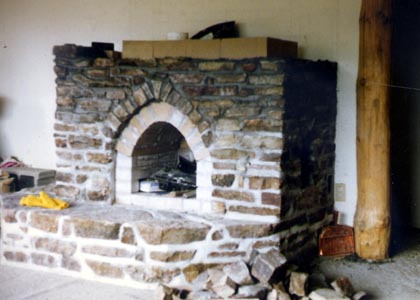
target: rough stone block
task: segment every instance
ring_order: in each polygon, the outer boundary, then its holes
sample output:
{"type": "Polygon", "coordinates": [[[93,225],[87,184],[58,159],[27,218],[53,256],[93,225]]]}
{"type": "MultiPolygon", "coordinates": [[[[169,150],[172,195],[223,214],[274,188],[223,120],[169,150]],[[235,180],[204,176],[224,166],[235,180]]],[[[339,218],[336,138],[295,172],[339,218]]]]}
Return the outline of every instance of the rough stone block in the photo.
{"type": "Polygon", "coordinates": [[[31,256],[31,260],[34,264],[48,267],[52,268],[57,267],[57,262],[54,256],[46,254],[38,253],[32,253],[31,256]]]}
{"type": "Polygon", "coordinates": [[[274,230],[274,225],[269,223],[253,222],[245,222],[233,221],[224,221],[224,224],[231,237],[236,238],[256,238],[268,236],[275,233],[274,230]]]}
{"type": "Polygon", "coordinates": [[[109,257],[125,257],[125,258],[134,256],[133,255],[133,253],[125,249],[112,247],[107,247],[94,245],[91,245],[87,246],[83,246],[82,248],[82,252],[86,253],[91,254],[109,257]]]}
{"type": "Polygon", "coordinates": [[[42,250],[61,254],[64,256],[71,256],[75,253],[76,249],[77,246],[75,242],[69,242],[56,239],[48,238],[36,238],[34,242],[35,248],[38,250],[42,250]]]}
{"type": "Polygon", "coordinates": [[[9,261],[20,262],[27,262],[28,260],[28,255],[25,253],[17,251],[18,252],[8,251],[4,251],[3,254],[4,258],[9,261]]]}
{"type": "Polygon", "coordinates": [[[244,285],[239,287],[238,290],[237,295],[236,293],[235,298],[246,298],[244,299],[254,298],[258,299],[265,300],[268,291],[268,287],[260,284],[255,284],[257,285],[244,285]]]}
{"type": "Polygon", "coordinates": [[[182,251],[162,252],[153,251],[149,254],[151,259],[165,262],[173,262],[186,261],[191,260],[194,256],[196,252],[195,250],[193,251],[182,251]]]}
{"type": "Polygon", "coordinates": [[[331,285],[334,289],[336,291],[341,295],[344,296],[351,297],[355,292],[355,291],[351,282],[349,278],[345,277],[342,277],[332,282],[331,285]]]}
{"type": "Polygon", "coordinates": [[[67,257],[63,257],[62,260],[62,268],[69,269],[67,270],[73,271],[80,272],[81,268],[81,267],[80,263],[76,260],[72,258],[67,257]]]}
{"type": "Polygon", "coordinates": [[[350,300],[350,298],[343,296],[342,297],[339,293],[332,289],[328,289],[322,288],[324,289],[318,289],[314,291],[313,291],[309,294],[309,298],[312,300],[350,300]]]}
{"type": "Polygon", "coordinates": [[[235,67],[235,63],[233,62],[203,62],[198,64],[200,65],[198,66],[201,71],[232,71],[235,67]]]}
{"type": "Polygon", "coordinates": [[[219,297],[226,298],[232,295],[236,292],[236,284],[222,271],[218,269],[210,269],[208,270],[209,276],[209,285],[211,290],[216,293],[219,297]]]}
{"type": "Polygon", "coordinates": [[[301,297],[306,296],[307,285],[308,275],[307,273],[297,272],[291,272],[290,278],[289,289],[289,293],[295,295],[299,296],[301,297]]]}
{"type": "Polygon", "coordinates": [[[40,212],[35,211],[31,213],[29,225],[37,229],[48,232],[55,233],[57,232],[58,228],[58,223],[59,215],[40,212]]]}
{"type": "Polygon", "coordinates": [[[175,220],[154,220],[156,221],[140,222],[135,225],[143,239],[149,244],[155,245],[160,244],[186,244],[191,242],[204,240],[210,228],[206,225],[198,222],[175,220]]]}
{"type": "Polygon", "coordinates": [[[257,207],[246,206],[230,206],[228,209],[229,211],[241,213],[246,214],[252,214],[264,216],[272,216],[279,217],[280,213],[280,208],[257,207]]]}
{"type": "Polygon", "coordinates": [[[240,130],[240,124],[239,120],[235,119],[219,119],[216,125],[216,130],[219,131],[236,131],[240,130]]]}
{"type": "Polygon", "coordinates": [[[123,243],[127,244],[136,245],[137,244],[133,230],[131,227],[124,227],[122,232],[121,241],[123,243]]]}
{"type": "Polygon", "coordinates": [[[109,263],[101,262],[90,260],[86,260],[87,265],[89,266],[96,275],[113,278],[123,278],[124,274],[121,268],[121,267],[113,265],[109,263]]]}
{"type": "Polygon", "coordinates": [[[256,258],[251,270],[251,274],[261,282],[264,283],[270,283],[278,281],[284,276],[285,270],[285,265],[287,261],[285,257],[277,249],[273,249],[266,253],[260,253],[256,258]]]}
{"type": "Polygon", "coordinates": [[[203,264],[199,263],[201,264],[193,264],[188,266],[182,270],[182,272],[184,275],[186,280],[191,283],[192,282],[202,273],[206,271],[211,268],[215,267],[217,265],[213,264],[203,264]]]}
{"type": "Polygon", "coordinates": [[[238,262],[227,265],[223,267],[223,272],[227,275],[236,283],[240,285],[249,285],[253,283],[253,281],[250,275],[249,269],[244,261],[238,261],[238,262]]]}
{"type": "Polygon", "coordinates": [[[118,239],[119,231],[121,224],[117,223],[114,223],[106,221],[96,220],[77,218],[72,218],[71,221],[72,225],[73,225],[76,236],[86,238],[92,238],[105,239],[109,240],[118,239]]]}
{"type": "Polygon", "coordinates": [[[174,277],[178,276],[181,272],[178,268],[164,268],[152,266],[145,265],[143,266],[129,266],[125,267],[125,271],[132,279],[137,281],[150,283],[152,282],[169,283],[174,277]]]}
{"type": "Polygon", "coordinates": [[[254,158],[255,157],[255,153],[251,151],[237,150],[239,149],[230,148],[226,148],[228,149],[216,149],[211,151],[211,154],[214,158],[219,159],[235,160],[244,159],[254,158]]]}

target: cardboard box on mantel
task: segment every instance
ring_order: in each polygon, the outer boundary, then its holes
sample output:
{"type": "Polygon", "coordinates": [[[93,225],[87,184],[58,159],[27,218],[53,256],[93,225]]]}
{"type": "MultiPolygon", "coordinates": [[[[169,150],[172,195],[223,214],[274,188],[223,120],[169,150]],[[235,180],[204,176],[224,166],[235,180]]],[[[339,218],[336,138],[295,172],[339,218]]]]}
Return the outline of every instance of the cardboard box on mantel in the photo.
{"type": "Polygon", "coordinates": [[[241,59],[257,57],[269,57],[292,58],[296,58],[297,54],[298,46],[296,42],[264,37],[259,37],[255,38],[236,38],[205,40],[185,40],[151,41],[123,41],[123,45],[122,58],[145,59],[171,57],[186,57],[206,59],[216,59],[220,58],[233,59],[241,59]]]}

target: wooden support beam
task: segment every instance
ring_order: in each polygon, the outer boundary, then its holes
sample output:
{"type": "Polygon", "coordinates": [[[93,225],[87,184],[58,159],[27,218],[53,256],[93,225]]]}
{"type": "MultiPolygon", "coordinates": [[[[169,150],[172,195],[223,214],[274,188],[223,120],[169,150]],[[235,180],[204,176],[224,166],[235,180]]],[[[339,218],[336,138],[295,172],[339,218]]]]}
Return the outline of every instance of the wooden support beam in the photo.
{"type": "Polygon", "coordinates": [[[357,254],[362,258],[374,260],[387,259],[390,239],[390,129],[389,109],[390,104],[388,84],[390,83],[391,37],[391,0],[362,0],[360,19],[359,66],[357,85],[357,164],[358,186],[358,200],[355,218],[355,241],[357,254]]]}

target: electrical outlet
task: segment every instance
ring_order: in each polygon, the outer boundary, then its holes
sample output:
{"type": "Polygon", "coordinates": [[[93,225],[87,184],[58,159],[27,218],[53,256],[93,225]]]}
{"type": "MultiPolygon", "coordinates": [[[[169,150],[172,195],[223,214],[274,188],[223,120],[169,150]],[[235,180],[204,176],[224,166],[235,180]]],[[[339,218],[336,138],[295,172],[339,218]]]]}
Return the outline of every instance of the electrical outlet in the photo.
{"type": "Polygon", "coordinates": [[[336,183],[335,186],[335,191],[334,198],[336,202],[345,202],[346,198],[346,193],[345,184],[343,183],[336,183]]]}

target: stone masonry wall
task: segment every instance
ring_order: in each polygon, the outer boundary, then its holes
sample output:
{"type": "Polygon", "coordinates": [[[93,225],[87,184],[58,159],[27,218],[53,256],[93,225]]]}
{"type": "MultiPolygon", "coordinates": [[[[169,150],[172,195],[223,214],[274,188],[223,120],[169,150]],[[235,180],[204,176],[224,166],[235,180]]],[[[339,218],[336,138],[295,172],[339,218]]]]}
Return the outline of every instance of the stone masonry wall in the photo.
{"type": "Polygon", "coordinates": [[[332,221],[333,200],[331,194],[333,180],[336,103],[336,65],[328,62],[311,62],[303,60],[264,59],[228,60],[203,60],[184,58],[171,58],[151,60],[122,60],[116,52],[109,57],[99,49],[69,45],[55,47],[57,83],[57,105],[55,131],[59,173],[56,191],[59,196],[77,201],[104,201],[110,203],[115,199],[115,174],[116,152],[132,157],[142,133],[153,123],[167,120],[176,127],[185,138],[197,160],[207,166],[197,173],[197,200],[210,205],[212,212],[222,214],[229,218],[275,223],[282,251],[287,255],[296,257],[308,249],[314,250],[319,229],[332,221]]]}

